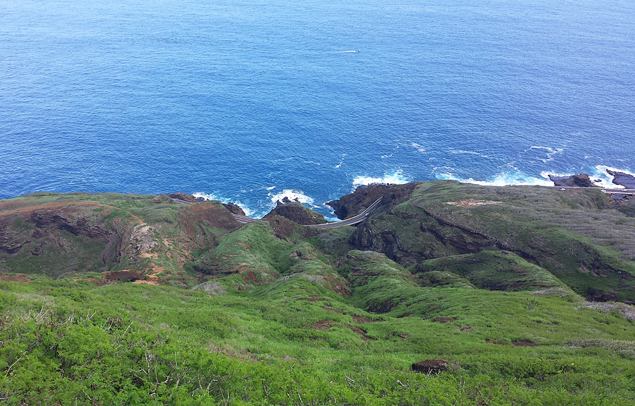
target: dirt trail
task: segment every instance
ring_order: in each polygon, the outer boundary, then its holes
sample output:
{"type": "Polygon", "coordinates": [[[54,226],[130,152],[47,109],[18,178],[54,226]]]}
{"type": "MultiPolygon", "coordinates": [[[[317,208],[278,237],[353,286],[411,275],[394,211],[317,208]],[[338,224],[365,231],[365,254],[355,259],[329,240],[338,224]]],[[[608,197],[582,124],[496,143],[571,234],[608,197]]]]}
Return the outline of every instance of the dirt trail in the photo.
{"type": "Polygon", "coordinates": [[[5,216],[15,214],[28,213],[35,210],[44,209],[56,209],[71,205],[86,206],[91,206],[96,207],[98,206],[121,210],[127,213],[140,224],[145,224],[139,217],[134,215],[126,210],[113,206],[105,204],[93,202],[70,201],[68,202],[57,202],[42,204],[40,205],[30,206],[2,211],[3,207],[9,206],[2,203],[0,203],[0,216],[5,216]]]}

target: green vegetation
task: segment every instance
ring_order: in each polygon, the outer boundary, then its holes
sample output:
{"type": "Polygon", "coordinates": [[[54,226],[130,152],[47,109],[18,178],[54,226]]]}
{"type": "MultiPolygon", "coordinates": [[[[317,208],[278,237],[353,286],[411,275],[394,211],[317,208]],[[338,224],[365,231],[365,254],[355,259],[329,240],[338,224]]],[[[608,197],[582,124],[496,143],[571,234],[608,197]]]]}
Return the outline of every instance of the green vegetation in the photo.
{"type": "MultiPolygon", "coordinates": [[[[240,225],[220,202],[173,204],[167,196],[56,194],[41,193],[0,202],[0,400],[7,404],[190,405],[628,405],[635,404],[635,324],[635,262],[635,221],[596,190],[566,191],[530,187],[492,188],[448,182],[428,182],[392,192],[384,185],[382,206],[359,226],[316,231],[291,220],[293,214],[304,220],[315,215],[296,204],[269,216],[266,222],[240,225]],[[434,359],[441,372],[415,373],[411,364],[434,359]]],[[[371,187],[358,192],[347,212],[356,212],[362,203],[378,199],[371,187]]]]}
{"type": "Polygon", "coordinates": [[[442,286],[450,284],[454,287],[477,287],[482,289],[512,291],[529,290],[536,290],[542,288],[561,288],[568,291],[567,286],[542,267],[535,265],[508,251],[482,251],[475,254],[468,254],[444,257],[425,261],[416,267],[416,272],[420,273],[420,283],[425,286],[442,286]]]}
{"type": "Polygon", "coordinates": [[[162,286],[120,284],[98,287],[86,282],[37,280],[28,284],[0,283],[0,302],[4,316],[0,331],[2,346],[0,386],[8,404],[166,404],[448,404],[544,404],[625,405],[635,403],[633,325],[619,311],[608,314],[554,297],[518,292],[495,292],[446,288],[387,287],[400,306],[378,317],[352,305],[348,300],[305,278],[292,278],[253,290],[221,295],[162,286]],[[436,376],[410,372],[410,364],[423,359],[446,359],[450,368],[436,376]],[[454,318],[448,323],[435,322],[433,318],[454,318]],[[513,342],[540,344],[536,346],[516,346],[513,342]]]}

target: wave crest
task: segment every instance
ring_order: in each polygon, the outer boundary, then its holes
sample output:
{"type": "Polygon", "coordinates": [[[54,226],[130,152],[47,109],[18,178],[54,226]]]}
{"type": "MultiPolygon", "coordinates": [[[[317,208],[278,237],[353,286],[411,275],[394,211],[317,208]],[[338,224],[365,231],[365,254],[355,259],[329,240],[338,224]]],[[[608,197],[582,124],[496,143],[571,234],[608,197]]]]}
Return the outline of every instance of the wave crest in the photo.
{"type": "Polygon", "coordinates": [[[399,170],[389,173],[385,173],[383,177],[359,176],[353,179],[353,187],[368,185],[373,184],[404,184],[410,182],[411,180],[407,175],[406,176],[400,168],[399,170]]]}

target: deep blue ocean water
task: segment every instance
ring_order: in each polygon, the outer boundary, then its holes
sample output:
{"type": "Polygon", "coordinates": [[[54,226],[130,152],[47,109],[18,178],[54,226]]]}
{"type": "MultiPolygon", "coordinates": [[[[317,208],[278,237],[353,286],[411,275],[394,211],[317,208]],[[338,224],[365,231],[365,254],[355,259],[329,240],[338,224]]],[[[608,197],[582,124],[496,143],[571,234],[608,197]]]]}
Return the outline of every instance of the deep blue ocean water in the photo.
{"type": "Polygon", "coordinates": [[[375,181],[455,179],[496,184],[548,184],[546,174],[588,173],[609,183],[604,168],[635,171],[635,2],[631,0],[337,0],[176,0],[112,0],[98,3],[74,0],[0,0],[0,199],[37,191],[70,191],[140,193],[187,192],[238,202],[256,216],[265,214],[282,195],[296,196],[328,215],[324,202],[350,192],[357,185],[375,181]]]}

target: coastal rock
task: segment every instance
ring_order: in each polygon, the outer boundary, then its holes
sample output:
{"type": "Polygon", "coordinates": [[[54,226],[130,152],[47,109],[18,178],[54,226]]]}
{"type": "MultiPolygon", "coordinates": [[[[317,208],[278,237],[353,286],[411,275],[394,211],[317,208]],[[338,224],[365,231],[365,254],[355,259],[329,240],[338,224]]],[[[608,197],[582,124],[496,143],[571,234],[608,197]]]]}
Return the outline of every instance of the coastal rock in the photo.
{"type": "Polygon", "coordinates": [[[627,173],[617,171],[613,171],[607,169],[608,174],[614,177],[611,183],[622,186],[628,189],[635,189],[635,176],[627,173]]]}
{"type": "Polygon", "coordinates": [[[382,196],[382,206],[389,205],[396,205],[407,200],[416,186],[416,182],[408,184],[391,186],[380,184],[363,187],[358,187],[352,194],[346,195],[337,200],[326,202],[326,204],[334,209],[334,214],[340,219],[345,219],[348,217],[356,215],[361,212],[382,196]]]}
{"type": "Polygon", "coordinates": [[[597,187],[587,174],[582,173],[578,175],[572,175],[568,177],[558,177],[553,175],[549,175],[549,179],[554,182],[555,186],[581,187],[597,187]]]}
{"type": "Polygon", "coordinates": [[[196,203],[198,202],[197,198],[192,195],[183,193],[172,193],[167,195],[173,199],[181,200],[190,203],[196,203]]]}
{"type": "Polygon", "coordinates": [[[244,216],[246,215],[246,214],[242,208],[236,204],[232,203],[222,203],[223,206],[227,209],[233,214],[244,216]]]}
{"type": "Polygon", "coordinates": [[[267,220],[276,215],[284,217],[298,224],[305,225],[322,224],[327,222],[322,215],[296,202],[289,203],[280,205],[267,214],[263,219],[267,220]]]}

